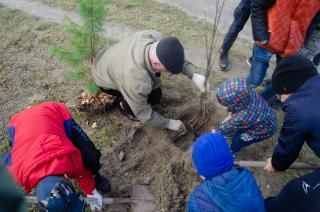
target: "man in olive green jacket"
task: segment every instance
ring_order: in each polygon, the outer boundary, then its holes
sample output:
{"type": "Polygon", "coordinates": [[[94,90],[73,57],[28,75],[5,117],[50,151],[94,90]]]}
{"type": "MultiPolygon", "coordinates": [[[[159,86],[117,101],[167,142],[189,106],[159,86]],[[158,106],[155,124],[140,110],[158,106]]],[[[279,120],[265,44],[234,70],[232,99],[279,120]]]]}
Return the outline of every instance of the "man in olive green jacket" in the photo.
{"type": "Polygon", "coordinates": [[[194,66],[184,58],[184,48],[176,37],[164,37],[161,33],[151,30],[146,30],[135,33],[114,45],[108,48],[101,50],[97,55],[92,69],[92,73],[95,81],[104,91],[121,99],[118,103],[120,111],[127,115],[129,119],[138,120],[149,125],[174,130],[180,130],[184,128],[183,121],[170,119],[164,117],[152,109],[151,105],[159,103],[162,94],[159,77],[160,73],[168,71],[173,74],[183,73],[195,83],[202,93],[205,91],[204,82],[205,78],[203,75],[196,73],[194,66]]]}

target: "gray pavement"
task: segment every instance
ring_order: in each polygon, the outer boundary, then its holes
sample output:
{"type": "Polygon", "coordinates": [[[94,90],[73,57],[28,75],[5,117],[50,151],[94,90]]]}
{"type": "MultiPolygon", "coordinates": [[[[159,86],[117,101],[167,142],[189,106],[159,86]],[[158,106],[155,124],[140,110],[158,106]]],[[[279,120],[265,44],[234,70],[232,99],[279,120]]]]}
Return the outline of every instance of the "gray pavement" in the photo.
{"type": "MultiPolygon", "coordinates": [[[[63,18],[67,16],[76,23],[81,23],[81,19],[77,13],[63,10],[58,8],[53,8],[36,1],[30,0],[0,0],[0,3],[9,8],[14,9],[21,10],[30,14],[37,17],[42,18],[48,21],[60,24],[64,24],[63,18]]],[[[200,18],[204,10],[212,11],[213,6],[210,4],[215,1],[203,0],[192,1],[182,0],[173,0],[169,1],[165,0],[159,0],[165,2],[170,2],[171,5],[174,4],[178,5],[178,3],[185,6],[194,12],[194,14],[198,13],[200,18]]],[[[120,40],[136,30],[126,26],[118,23],[106,22],[104,26],[104,35],[115,39],[120,40]]],[[[205,49],[192,46],[184,46],[186,56],[197,66],[205,68],[206,67],[205,54],[205,49]]],[[[226,0],[224,13],[221,18],[222,28],[223,29],[227,30],[229,26],[232,21],[233,15],[233,9],[236,5],[237,1],[235,0],[226,0]],[[230,12],[230,15],[225,15],[230,12]],[[224,20],[228,20],[228,23],[224,20]]],[[[244,31],[249,27],[247,25],[244,31]]],[[[213,13],[208,13],[208,15],[213,14],[213,13]]],[[[243,32],[242,35],[246,35],[243,32]]],[[[192,15],[189,11],[188,13],[192,15]]],[[[182,9],[186,11],[186,9],[182,9]]]]}
{"type": "MultiPolygon", "coordinates": [[[[24,11],[36,17],[42,18],[50,22],[61,24],[65,24],[64,18],[67,16],[73,21],[78,24],[82,23],[79,15],[75,12],[67,11],[57,8],[53,8],[42,3],[30,0],[0,0],[0,3],[9,8],[24,11]]],[[[124,25],[110,22],[106,22],[104,25],[104,32],[105,36],[114,38],[115,39],[121,39],[134,32],[134,30],[124,25]]]]}
{"type": "MultiPolygon", "coordinates": [[[[59,24],[64,24],[64,17],[67,16],[76,23],[80,25],[81,21],[80,17],[77,13],[63,10],[58,8],[54,8],[41,3],[42,2],[38,2],[31,0],[0,0],[0,3],[9,8],[14,9],[20,10],[28,13],[31,15],[47,20],[47,21],[59,24]]],[[[119,40],[134,32],[136,30],[121,24],[109,22],[104,23],[104,34],[106,37],[110,37],[114,39],[119,40]]],[[[188,58],[197,66],[201,67],[205,67],[205,49],[192,47],[193,46],[185,46],[185,53],[188,58]]]]}
{"type": "MultiPolygon", "coordinates": [[[[200,18],[204,18],[204,14],[206,14],[208,21],[213,20],[208,17],[213,17],[215,10],[215,1],[213,0],[155,0],[162,3],[166,3],[170,5],[173,5],[181,9],[186,12],[190,15],[195,16],[200,18]]],[[[226,33],[233,20],[233,11],[240,1],[241,0],[225,0],[225,2],[222,14],[220,20],[220,31],[224,33],[226,33]]],[[[251,39],[252,35],[251,30],[251,21],[249,20],[244,28],[242,32],[240,32],[239,37],[250,39],[251,39]]]]}

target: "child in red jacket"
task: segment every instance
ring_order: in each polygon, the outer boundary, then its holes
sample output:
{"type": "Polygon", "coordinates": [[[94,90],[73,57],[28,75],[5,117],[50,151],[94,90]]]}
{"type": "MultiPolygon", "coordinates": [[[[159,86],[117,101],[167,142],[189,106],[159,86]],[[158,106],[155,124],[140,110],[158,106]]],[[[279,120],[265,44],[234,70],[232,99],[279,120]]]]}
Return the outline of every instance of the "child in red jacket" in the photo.
{"type": "Polygon", "coordinates": [[[6,157],[6,162],[9,170],[17,182],[28,192],[35,187],[41,210],[52,210],[63,209],[69,211],[83,211],[85,207],[84,201],[75,191],[72,184],[69,179],[75,179],[79,184],[83,191],[89,196],[93,196],[97,200],[90,205],[92,209],[102,209],[102,197],[96,188],[103,192],[108,192],[111,188],[107,179],[101,176],[98,172],[101,167],[99,161],[101,154],[78,124],[72,118],[68,110],[64,104],[56,102],[45,102],[24,110],[14,115],[8,126],[9,140],[11,148],[6,157]]]}

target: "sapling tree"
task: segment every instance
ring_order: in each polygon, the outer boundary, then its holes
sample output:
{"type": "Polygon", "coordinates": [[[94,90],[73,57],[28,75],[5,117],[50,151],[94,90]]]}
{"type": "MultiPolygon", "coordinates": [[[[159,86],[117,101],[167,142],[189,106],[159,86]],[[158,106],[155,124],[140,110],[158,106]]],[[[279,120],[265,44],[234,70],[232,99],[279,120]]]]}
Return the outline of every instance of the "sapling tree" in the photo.
{"type": "Polygon", "coordinates": [[[210,101],[208,92],[207,87],[208,79],[212,70],[217,54],[216,48],[217,34],[219,24],[225,1],[226,0],[215,0],[215,12],[213,18],[213,24],[208,24],[205,17],[205,26],[204,33],[206,52],[206,64],[205,85],[206,91],[201,94],[200,101],[200,110],[198,114],[190,121],[190,126],[193,131],[196,131],[207,123],[209,119],[209,105],[210,101]]]}
{"type": "MultiPolygon", "coordinates": [[[[77,4],[77,9],[80,15],[82,23],[79,25],[73,22],[70,18],[66,17],[65,19],[67,23],[65,30],[67,37],[66,41],[62,47],[54,46],[49,49],[52,54],[56,56],[62,61],[70,65],[73,71],[66,71],[65,75],[70,77],[75,80],[83,80],[87,73],[89,73],[95,56],[98,50],[103,45],[103,40],[101,34],[103,30],[103,23],[107,14],[106,7],[112,0],[79,0],[77,4]]],[[[95,95],[99,93],[99,89],[95,83],[91,81],[86,85],[86,89],[90,94],[95,95]]]]}
{"type": "Polygon", "coordinates": [[[210,74],[214,66],[214,62],[218,54],[216,50],[216,46],[218,27],[220,21],[220,17],[224,6],[225,0],[215,0],[215,7],[216,9],[213,15],[213,23],[211,24],[207,23],[207,19],[205,15],[205,22],[204,35],[206,54],[206,65],[205,84],[205,88],[206,88],[205,92],[201,94],[200,101],[200,109],[198,113],[194,117],[189,120],[187,125],[187,129],[173,136],[171,139],[174,142],[179,139],[187,133],[191,132],[195,135],[199,135],[199,129],[204,126],[209,120],[210,93],[209,93],[207,85],[210,74]]]}

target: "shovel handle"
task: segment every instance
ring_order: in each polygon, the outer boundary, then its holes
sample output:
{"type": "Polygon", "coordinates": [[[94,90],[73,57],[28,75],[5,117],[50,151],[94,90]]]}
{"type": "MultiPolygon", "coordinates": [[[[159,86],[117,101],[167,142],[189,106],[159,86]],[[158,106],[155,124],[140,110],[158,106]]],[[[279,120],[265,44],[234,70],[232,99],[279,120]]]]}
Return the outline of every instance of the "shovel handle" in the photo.
{"type": "MultiPolygon", "coordinates": [[[[103,197],[102,202],[104,205],[117,204],[123,204],[136,202],[140,202],[153,201],[153,199],[146,199],[134,198],[136,199],[130,198],[104,198],[103,197]]],[[[26,202],[30,204],[35,204],[39,202],[35,196],[26,196],[24,197],[26,201],[26,202]]],[[[84,198],[87,203],[88,201],[89,203],[90,199],[87,200],[87,198],[84,198]]]]}
{"type": "MultiPolygon", "coordinates": [[[[264,161],[234,161],[234,164],[241,167],[249,167],[264,168],[266,164],[266,162],[264,161]]],[[[293,169],[301,169],[314,170],[320,168],[318,165],[305,163],[295,162],[297,163],[294,163],[288,168],[293,169]]]]}

